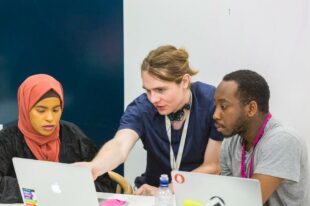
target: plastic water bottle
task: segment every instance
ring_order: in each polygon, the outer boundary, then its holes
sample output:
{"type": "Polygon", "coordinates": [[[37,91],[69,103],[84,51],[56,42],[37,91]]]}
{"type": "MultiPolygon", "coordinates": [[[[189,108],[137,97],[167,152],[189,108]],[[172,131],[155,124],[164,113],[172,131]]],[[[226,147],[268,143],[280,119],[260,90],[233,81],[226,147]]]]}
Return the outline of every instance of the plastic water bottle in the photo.
{"type": "Polygon", "coordinates": [[[163,173],[160,177],[160,184],[159,189],[156,195],[155,196],[155,206],[173,206],[173,196],[169,188],[169,180],[168,175],[164,174],[163,173]]]}

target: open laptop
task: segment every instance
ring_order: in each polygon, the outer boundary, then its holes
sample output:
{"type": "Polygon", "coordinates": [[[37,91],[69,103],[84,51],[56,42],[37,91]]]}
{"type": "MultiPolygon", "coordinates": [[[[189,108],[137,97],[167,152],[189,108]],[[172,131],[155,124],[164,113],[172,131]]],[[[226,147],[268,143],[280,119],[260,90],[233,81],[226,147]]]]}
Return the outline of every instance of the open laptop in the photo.
{"type": "Polygon", "coordinates": [[[262,202],[260,185],[258,180],[224,176],[204,174],[198,173],[179,171],[172,171],[172,180],[176,201],[176,206],[182,206],[188,202],[200,203],[205,206],[208,203],[214,202],[214,204],[210,204],[208,205],[227,206],[263,206],[262,202]]]}
{"type": "Polygon", "coordinates": [[[68,205],[77,206],[98,206],[99,204],[94,183],[92,177],[90,170],[76,165],[60,163],[36,160],[17,158],[13,158],[13,162],[22,197],[25,205],[38,206],[70,206],[68,205]]]}

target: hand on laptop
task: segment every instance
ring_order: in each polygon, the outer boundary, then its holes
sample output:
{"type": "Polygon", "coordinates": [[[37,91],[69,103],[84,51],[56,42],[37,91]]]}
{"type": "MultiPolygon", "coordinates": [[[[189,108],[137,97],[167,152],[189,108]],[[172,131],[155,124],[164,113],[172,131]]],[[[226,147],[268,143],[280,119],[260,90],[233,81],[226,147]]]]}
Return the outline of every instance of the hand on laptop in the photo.
{"type": "Polygon", "coordinates": [[[143,184],[138,190],[134,191],[134,195],[140,195],[149,196],[153,196],[157,193],[158,189],[158,188],[147,184],[143,184]]]}

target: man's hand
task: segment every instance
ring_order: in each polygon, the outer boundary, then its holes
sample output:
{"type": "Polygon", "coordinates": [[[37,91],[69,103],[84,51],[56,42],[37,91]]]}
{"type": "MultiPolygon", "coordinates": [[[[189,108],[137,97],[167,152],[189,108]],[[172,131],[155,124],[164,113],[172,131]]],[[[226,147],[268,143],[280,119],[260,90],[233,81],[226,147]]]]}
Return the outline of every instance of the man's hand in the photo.
{"type": "Polygon", "coordinates": [[[134,192],[134,195],[140,195],[149,196],[153,196],[157,193],[158,189],[158,188],[147,184],[143,184],[139,189],[134,192]]]}

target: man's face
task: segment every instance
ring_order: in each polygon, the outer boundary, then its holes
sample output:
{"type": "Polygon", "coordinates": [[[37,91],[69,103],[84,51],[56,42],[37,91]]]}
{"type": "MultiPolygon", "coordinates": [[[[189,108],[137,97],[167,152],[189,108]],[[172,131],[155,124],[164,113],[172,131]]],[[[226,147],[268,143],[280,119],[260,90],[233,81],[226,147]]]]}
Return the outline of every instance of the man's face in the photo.
{"type": "Polygon", "coordinates": [[[61,103],[58,97],[50,97],[41,100],[35,105],[34,105],[29,114],[30,121],[33,128],[35,130],[40,134],[44,136],[48,136],[52,134],[55,130],[60,120],[62,112],[61,103]]]}
{"type": "Polygon", "coordinates": [[[215,97],[215,111],[213,115],[213,119],[215,120],[215,125],[218,132],[222,133],[225,137],[229,137],[238,134],[243,133],[247,124],[246,107],[239,100],[237,92],[238,88],[238,84],[234,81],[222,81],[218,86],[216,90],[215,97]]]}
{"type": "Polygon", "coordinates": [[[151,102],[161,115],[167,115],[177,110],[181,107],[183,106],[186,93],[188,86],[188,80],[182,81],[179,85],[174,82],[170,82],[161,80],[151,75],[146,71],[142,71],[142,77],[143,87],[146,91],[148,99],[151,102]]]}

